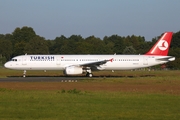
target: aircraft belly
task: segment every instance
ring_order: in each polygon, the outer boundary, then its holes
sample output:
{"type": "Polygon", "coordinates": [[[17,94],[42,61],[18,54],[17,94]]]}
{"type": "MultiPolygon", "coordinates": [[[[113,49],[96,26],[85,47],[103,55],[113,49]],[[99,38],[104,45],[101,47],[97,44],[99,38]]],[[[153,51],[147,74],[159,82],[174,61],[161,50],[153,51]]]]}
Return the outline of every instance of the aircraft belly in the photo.
{"type": "Polygon", "coordinates": [[[31,64],[31,62],[27,62],[27,64],[20,65],[22,64],[14,65],[15,66],[11,69],[25,70],[62,70],[64,69],[55,63],[53,63],[53,62],[48,64],[44,62],[38,62],[31,64]]]}
{"type": "Polygon", "coordinates": [[[106,64],[108,65],[104,67],[106,71],[107,70],[127,70],[136,69],[142,67],[142,65],[138,62],[117,62],[115,63],[116,62],[112,63],[106,64]]]}

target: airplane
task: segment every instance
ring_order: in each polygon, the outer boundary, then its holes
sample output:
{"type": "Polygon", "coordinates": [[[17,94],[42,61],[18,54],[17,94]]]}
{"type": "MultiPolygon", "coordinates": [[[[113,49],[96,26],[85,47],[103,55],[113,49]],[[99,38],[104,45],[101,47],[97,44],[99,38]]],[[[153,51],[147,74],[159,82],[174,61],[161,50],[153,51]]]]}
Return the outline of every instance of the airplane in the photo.
{"type": "Polygon", "coordinates": [[[93,76],[92,71],[97,70],[129,70],[143,68],[157,65],[166,63],[170,61],[174,61],[176,57],[170,56],[168,56],[168,52],[169,50],[173,32],[165,32],[162,36],[148,52],[142,55],[116,55],[118,54],[110,55],[27,55],[27,54],[14,57],[9,61],[4,64],[5,68],[7,68],[17,70],[23,70],[23,77],[26,77],[26,70],[63,70],[64,75],[74,75],[83,74],[85,73],[87,77],[91,77],[93,76]]]}

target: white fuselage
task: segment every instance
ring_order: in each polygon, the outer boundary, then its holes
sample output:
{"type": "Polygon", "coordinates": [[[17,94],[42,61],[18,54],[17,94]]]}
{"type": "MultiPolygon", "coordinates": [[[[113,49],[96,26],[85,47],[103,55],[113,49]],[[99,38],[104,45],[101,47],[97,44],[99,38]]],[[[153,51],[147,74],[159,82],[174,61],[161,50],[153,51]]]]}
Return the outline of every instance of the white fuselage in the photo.
{"type": "Polygon", "coordinates": [[[99,66],[100,67],[99,70],[127,70],[141,68],[152,66],[165,63],[169,61],[171,61],[175,59],[176,58],[172,58],[168,60],[166,58],[171,57],[169,56],[165,56],[147,55],[23,55],[12,58],[12,61],[7,62],[5,65],[6,68],[20,70],[63,70],[67,67],[72,65],[76,65],[78,66],[82,64],[91,63],[99,61],[112,59],[112,61],[108,61],[108,62],[99,66]],[[166,59],[167,60],[162,60],[162,59],[166,59]]]}

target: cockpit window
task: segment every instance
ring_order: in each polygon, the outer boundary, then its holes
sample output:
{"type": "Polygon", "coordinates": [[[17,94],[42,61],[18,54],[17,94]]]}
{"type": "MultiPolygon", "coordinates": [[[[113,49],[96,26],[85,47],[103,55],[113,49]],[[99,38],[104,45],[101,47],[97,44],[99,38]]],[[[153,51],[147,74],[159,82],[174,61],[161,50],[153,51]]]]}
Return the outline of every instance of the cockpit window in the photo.
{"type": "Polygon", "coordinates": [[[12,61],[17,61],[17,59],[12,59],[12,61]]]}

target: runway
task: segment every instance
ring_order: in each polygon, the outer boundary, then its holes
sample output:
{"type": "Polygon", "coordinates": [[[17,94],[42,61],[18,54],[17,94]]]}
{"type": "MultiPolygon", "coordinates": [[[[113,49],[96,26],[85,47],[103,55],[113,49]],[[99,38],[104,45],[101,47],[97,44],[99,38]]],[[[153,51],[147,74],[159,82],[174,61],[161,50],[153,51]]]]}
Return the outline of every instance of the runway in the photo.
{"type": "Polygon", "coordinates": [[[20,77],[18,77],[16,76],[4,78],[0,78],[0,82],[76,82],[84,80],[98,79],[107,78],[129,78],[144,77],[153,77],[156,75],[143,75],[141,76],[97,76],[91,77],[77,76],[79,77],[75,76],[67,76],[69,77],[61,76],[57,77],[47,76],[49,77],[45,76],[38,77],[36,76],[20,77]]]}
{"type": "Polygon", "coordinates": [[[79,82],[77,81],[85,79],[89,79],[91,78],[83,77],[24,77],[26,78],[22,77],[10,77],[6,78],[0,78],[0,82],[79,82]]]}

